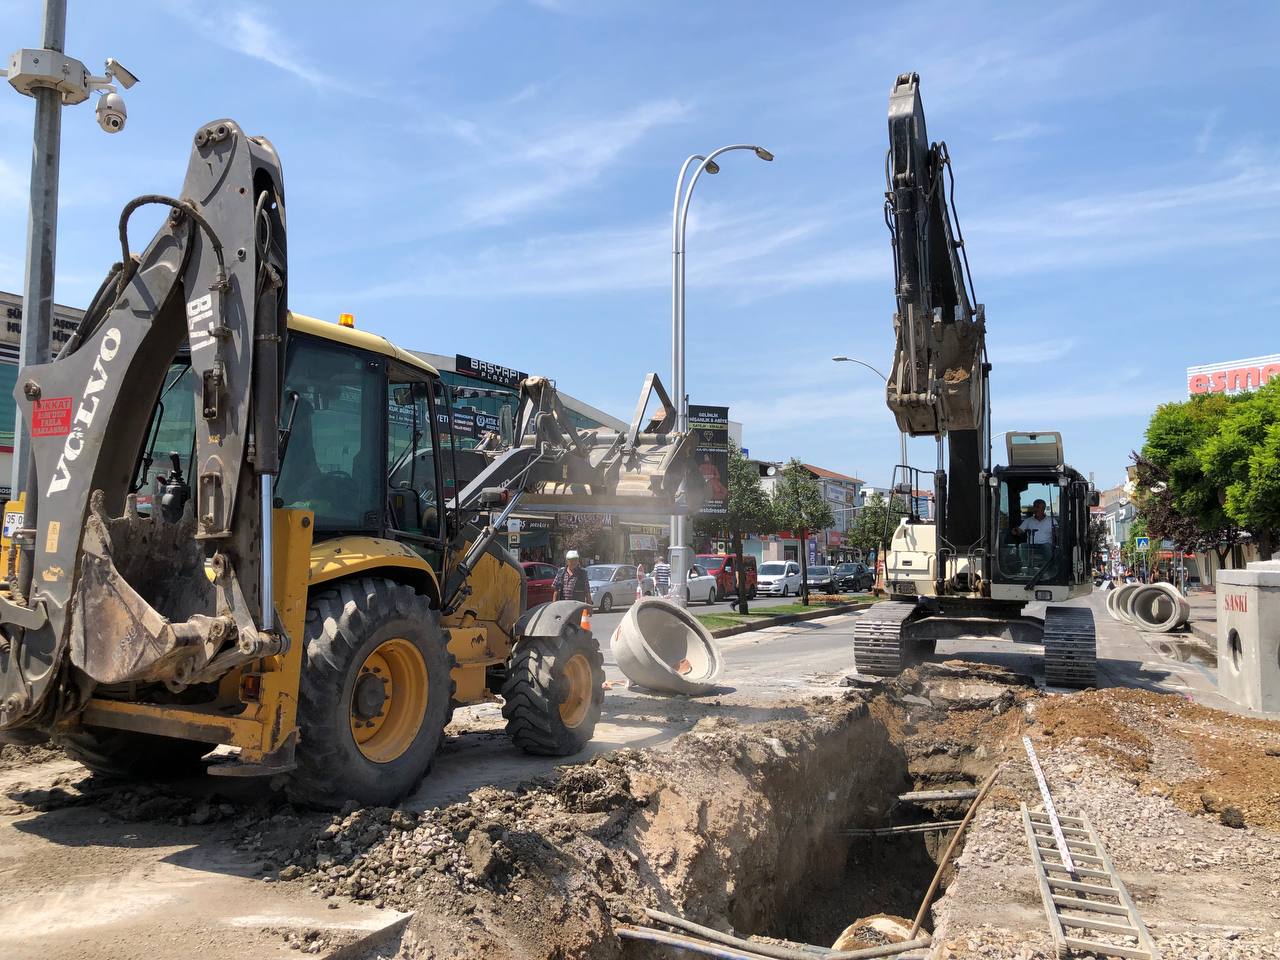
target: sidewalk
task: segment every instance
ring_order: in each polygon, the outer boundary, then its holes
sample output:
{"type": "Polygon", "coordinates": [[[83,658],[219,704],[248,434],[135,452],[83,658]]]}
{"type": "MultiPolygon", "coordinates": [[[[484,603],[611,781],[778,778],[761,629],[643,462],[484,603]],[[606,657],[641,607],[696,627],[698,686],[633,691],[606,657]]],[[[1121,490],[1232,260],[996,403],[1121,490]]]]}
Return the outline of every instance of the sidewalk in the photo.
{"type": "Polygon", "coordinates": [[[1186,598],[1191,608],[1191,614],[1187,625],[1193,635],[1216,649],[1217,643],[1216,615],[1217,609],[1215,592],[1207,590],[1191,592],[1186,598]]]}

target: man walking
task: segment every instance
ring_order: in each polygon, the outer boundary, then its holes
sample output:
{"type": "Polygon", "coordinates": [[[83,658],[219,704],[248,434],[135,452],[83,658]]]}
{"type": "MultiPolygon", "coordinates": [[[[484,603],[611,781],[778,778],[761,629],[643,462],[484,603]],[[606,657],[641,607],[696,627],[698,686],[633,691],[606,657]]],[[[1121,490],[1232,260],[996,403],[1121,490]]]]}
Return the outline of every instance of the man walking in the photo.
{"type": "Polygon", "coordinates": [[[581,566],[578,551],[570,549],[566,554],[566,565],[557,572],[553,582],[553,600],[575,600],[589,604],[592,603],[587,569],[581,566]]]}
{"type": "Polygon", "coordinates": [[[670,591],[670,584],[671,568],[665,556],[660,555],[654,566],[652,574],[655,588],[655,594],[660,597],[666,597],[670,591]]]}

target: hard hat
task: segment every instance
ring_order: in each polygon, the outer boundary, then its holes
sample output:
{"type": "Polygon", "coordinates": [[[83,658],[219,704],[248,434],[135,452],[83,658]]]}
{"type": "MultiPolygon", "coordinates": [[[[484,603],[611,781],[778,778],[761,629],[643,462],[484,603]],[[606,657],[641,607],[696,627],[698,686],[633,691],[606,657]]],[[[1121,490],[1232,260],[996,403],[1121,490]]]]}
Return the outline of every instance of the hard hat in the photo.
{"type": "Polygon", "coordinates": [[[566,554],[566,560],[579,559],[579,551],[570,549],[566,554]]]}

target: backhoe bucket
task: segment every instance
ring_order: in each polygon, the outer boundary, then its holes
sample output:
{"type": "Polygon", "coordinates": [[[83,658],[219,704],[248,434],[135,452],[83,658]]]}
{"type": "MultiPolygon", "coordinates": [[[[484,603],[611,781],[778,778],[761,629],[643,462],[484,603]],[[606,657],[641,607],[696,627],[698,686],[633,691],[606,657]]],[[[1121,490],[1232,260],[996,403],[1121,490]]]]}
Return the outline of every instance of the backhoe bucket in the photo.
{"type": "Polygon", "coordinates": [[[552,382],[542,377],[530,377],[520,385],[523,399],[517,434],[518,445],[562,452],[562,456],[536,463],[530,477],[536,481],[521,500],[521,511],[552,513],[598,513],[654,517],[697,513],[706,496],[706,483],[696,466],[696,437],[691,432],[677,433],[675,410],[656,374],[647,375],[635,416],[626,434],[603,428],[581,430],[575,427],[559,400],[552,382]],[[656,395],[661,407],[651,418],[646,416],[647,403],[656,395]]]}

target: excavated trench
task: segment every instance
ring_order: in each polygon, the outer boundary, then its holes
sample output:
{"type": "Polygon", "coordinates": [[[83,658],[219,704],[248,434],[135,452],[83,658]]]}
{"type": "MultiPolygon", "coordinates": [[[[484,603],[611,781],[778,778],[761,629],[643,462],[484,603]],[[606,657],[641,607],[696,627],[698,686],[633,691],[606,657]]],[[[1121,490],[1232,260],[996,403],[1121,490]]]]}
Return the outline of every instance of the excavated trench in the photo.
{"type": "MultiPolygon", "coordinates": [[[[1025,723],[1021,680],[989,671],[974,673],[965,668],[929,668],[928,675],[908,674],[865,702],[865,712],[814,736],[799,757],[768,756],[748,789],[759,792],[769,825],[751,836],[751,849],[742,851],[733,883],[719,888],[711,875],[689,888],[685,915],[722,930],[829,946],[856,920],[883,915],[913,919],[951,836],[949,831],[868,835],[864,830],[960,819],[971,801],[966,798],[915,803],[898,799],[910,792],[973,790],[990,774],[1005,747],[1015,742],[1025,723]]],[[[937,895],[941,895],[954,870],[948,867],[937,895]]],[[[859,941],[866,946],[880,942],[873,933],[859,941]]]]}
{"type": "MultiPolygon", "coordinates": [[[[911,791],[972,789],[984,778],[1026,725],[1023,703],[1035,691],[997,668],[936,664],[909,671],[877,691],[858,690],[784,711],[784,718],[746,724],[711,708],[695,728],[662,751],[619,750],[562,770],[555,781],[516,792],[477,790],[466,803],[422,814],[417,823],[384,837],[364,859],[329,875],[310,873],[302,878],[326,891],[415,910],[400,955],[417,958],[471,957],[624,958],[670,957],[670,949],[619,937],[624,925],[657,927],[645,909],[662,911],[728,933],[830,946],[854,921],[883,914],[914,917],[949,834],[851,835],[850,831],[960,818],[970,801],[907,803],[899,797],[911,791]],[[438,869],[421,871],[423,850],[438,869]]],[[[360,812],[333,826],[321,852],[343,847],[371,824],[360,812]]],[[[850,946],[884,943],[873,933],[850,946]]]]}

